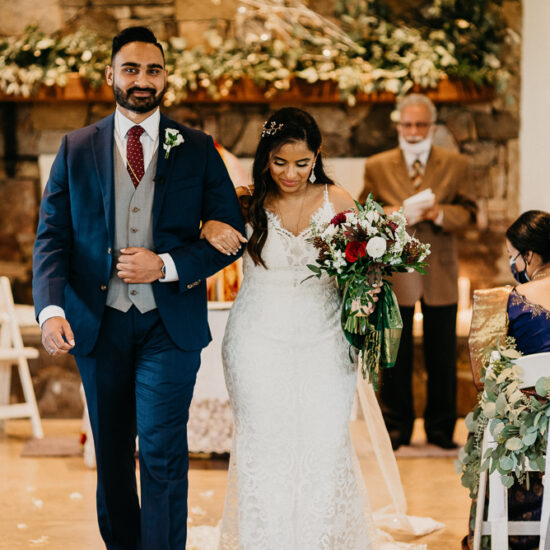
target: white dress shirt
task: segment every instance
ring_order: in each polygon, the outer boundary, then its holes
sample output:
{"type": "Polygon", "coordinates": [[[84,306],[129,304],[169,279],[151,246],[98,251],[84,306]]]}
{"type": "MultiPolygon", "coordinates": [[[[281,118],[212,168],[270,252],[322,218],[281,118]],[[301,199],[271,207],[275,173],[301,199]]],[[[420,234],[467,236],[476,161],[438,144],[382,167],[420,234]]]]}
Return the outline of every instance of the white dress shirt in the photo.
{"type": "MultiPolygon", "coordinates": [[[[154,155],[158,148],[159,142],[159,134],[160,112],[158,107],[150,116],[139,124],[144,130],[140,138],[143,149],[144,163],[144,170],[146,170],[154,155]]],[[[124,116],[117,108],[115,112],[114,121],[114,137],[117,148],[122,158],[126,160],[127,156],[126,153],[128,137],[127,138],[128,130],[136,123],[124,116]]],[[[179,280],[177,269],[173,260],[169,253],[163,253],[158,255],[162,260],[166,269],[166,276],[158,281],[162,282],[171,282],[179,280]]],[[[50,305],[43,308],[38,317],[40,328],[47,319],[55,316],[59,316],[65,318],[65,312],[60,306],[50,305]]]]}

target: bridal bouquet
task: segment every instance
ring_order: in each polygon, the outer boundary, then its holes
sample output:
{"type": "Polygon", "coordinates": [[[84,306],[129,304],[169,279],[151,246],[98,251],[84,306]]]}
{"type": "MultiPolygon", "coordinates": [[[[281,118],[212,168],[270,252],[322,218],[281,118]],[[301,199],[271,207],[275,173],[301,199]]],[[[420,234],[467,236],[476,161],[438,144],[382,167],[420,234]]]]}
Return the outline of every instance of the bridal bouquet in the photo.
{"type": "Polygon", "coordinates": [[[386,215],[380,205],[369,195],[364,206],[357,203],[357,211],[340,212],[328,223],[312,222],[312,244],[320,252],[315,265],[307,265],[319,278],[325,273],[335,278],[343,293],[341,322],[344,333],[349,343],[361,353],[363,378],[368,378],[377,390],[379,369],[391,367],[395,364],[402,328],[402,322],[397,301],[387,277],[394,272],[408,272],[417,271],[424,274],[425,259],[430,252],[430,246],[409,235],[406,230],[406,220],[402,210],[386,215]],[[363,312],[375,301],[370,292],[377,287],[381,289],[378,301],[372,313],[367,315],[363,312]]]}

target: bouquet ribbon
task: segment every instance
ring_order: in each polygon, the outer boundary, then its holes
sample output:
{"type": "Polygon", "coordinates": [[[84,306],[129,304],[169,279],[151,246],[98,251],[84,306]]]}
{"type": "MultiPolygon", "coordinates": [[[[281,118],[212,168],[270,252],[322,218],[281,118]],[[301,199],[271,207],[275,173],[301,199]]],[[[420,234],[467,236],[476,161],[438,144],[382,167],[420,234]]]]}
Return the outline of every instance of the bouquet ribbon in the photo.
{"type": "MultiPolygon", "coordinates": [[[[359,294],[357,287],[347,285],[344,292],[344,296],[341,319],[342,328],[349,343],[362,353],[362,373],[364,378],[368,377],[376,391],[378,387],[378,377],[380,368],[389,368],[395,366],[403,325],[397,300],[390,283],[384,280],[375,309],[369,316],[360,316],[352,311],[352,304],[359,294]]],[[[360,293],[365,293],[363,288],[360,293]]]]}

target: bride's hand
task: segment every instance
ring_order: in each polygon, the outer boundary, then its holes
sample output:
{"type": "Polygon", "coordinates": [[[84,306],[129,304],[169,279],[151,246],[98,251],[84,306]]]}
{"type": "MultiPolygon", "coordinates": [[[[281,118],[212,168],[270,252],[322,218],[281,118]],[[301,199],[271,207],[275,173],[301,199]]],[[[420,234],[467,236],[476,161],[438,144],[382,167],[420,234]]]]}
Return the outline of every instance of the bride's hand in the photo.
{"type": "Polygon", "coordinates": [[[356,299],[352,301],[351,310],[352,313],[356,313],[356,317],[366,317],[370,315],[373,311],[375,307],[375,303],[379,300],[378,295],[381,291],[381,287],[376,287],[372,289],[367,293],[372,297],[372,302],[367,305],[361,305],[360,299],[356,299]]]}
{"type": "Polygon", "coordinates": [[[228,224],[215,220],[208,220],[202,227],[200,234],[200,238],[205,239],[214,247],[219,251],[227,255],[235,255],[240,248],[242,243],[246,243],[247,239],[238,231],[228,224]]]}

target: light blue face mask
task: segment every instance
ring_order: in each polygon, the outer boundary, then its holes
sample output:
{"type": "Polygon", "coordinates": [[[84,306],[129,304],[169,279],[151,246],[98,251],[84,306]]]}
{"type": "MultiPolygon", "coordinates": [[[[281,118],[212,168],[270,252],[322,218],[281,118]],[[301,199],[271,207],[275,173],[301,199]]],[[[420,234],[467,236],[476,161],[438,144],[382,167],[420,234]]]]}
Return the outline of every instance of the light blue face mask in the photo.
{"type": "MultiPolygon", "coordinates": [[[[522,254],[518,252],[518,253],[515,257],[510,259],[510,266],[512,274],[515,280],[520,284],[522,284],[531,281],[526,271],[526,267],[522,271],[518,271],[515,265],[516,259],[522,254]]],[[[526,265],[525,258],[523,263],[526,265]]]]}

